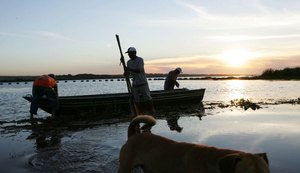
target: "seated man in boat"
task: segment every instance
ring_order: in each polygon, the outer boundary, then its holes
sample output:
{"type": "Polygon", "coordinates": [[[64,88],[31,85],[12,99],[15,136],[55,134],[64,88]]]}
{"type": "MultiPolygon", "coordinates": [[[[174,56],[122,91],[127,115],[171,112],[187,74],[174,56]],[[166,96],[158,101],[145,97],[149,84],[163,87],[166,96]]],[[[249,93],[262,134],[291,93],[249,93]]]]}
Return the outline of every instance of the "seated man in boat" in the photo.
{"type": "Polygon", "coordinates": [[[150,94],[150,91],[145,73],[144,66],[144,62],[142,58],[137,56],[136,54],[137,52],[135,48],[134,47],[130,47],[127,51],[128,55],[130,58],[127,63],[127,67],[125,73],[125,75],[131,75],[133,79],[132,85],[132,89],[134,100],[138,110],[136,110],[137,115],[139,115],[143,114],[147,112],[153,113],[154,111],[152,100],[152,98],[150,94]]]}
{"type": "Polygon", "coordinates": [[[52,111],[52,115],[53,119],[56,115],[56,111],[58,110],[58,90],[55,75],[53,74],[49,74],[47,75],[43,75],[39,77],[34,81],[32,91],[33,98],[31,104],[30,111],[31,117],[32,119],[34,114],[35,116],[37,113],[39,102],[42,97],[45,96],[48,98],[52,111]]]}
{"type": "Polygon", "coordinates": [[[177,78],[180,73],[182,73],[182,69],[179,67],[176,68],[176,69],[169,72],[168,75],[165,80],[164,86],[164,90],[167,91],[174,90],[174,89],[175,84],[177,88],[179,87],[179,83],[177,82],[177,78]]]}

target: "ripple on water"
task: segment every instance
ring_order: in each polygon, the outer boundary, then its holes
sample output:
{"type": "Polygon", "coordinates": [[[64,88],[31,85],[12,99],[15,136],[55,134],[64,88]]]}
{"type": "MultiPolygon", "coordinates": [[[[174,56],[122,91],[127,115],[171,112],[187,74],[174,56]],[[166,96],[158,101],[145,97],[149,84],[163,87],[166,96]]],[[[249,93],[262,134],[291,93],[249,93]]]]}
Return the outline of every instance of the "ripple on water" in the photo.
{"type": "Polygon", "coordinates": [[[101,127],[93,129],[89,129],[74,133],[71,136],[62,138],[60,144],[53,146],[48,146],[44,148],[39,148],[36,154],[32,156],[29,160],[30,165],[35,169],[39,171],[56,172],[99,172],[112,173],[117,172],[118,164],[118,155],[121,144],[116,147],[110,142],[114,141],[114,137],[110,134],[106,133],[109,128],[101,127]]]}

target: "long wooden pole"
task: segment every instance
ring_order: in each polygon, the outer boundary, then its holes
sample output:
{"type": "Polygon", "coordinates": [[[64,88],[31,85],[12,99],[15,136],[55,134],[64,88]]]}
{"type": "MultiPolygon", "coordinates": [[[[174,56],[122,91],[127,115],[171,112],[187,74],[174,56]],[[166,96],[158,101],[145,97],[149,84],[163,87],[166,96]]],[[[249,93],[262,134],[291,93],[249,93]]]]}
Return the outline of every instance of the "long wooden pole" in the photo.
{"type": "MultiPolygon", "coordinates": [[[[131,111],[133,115],[133,116],[137,116],[137,112],[136,107],[134,100],[134,98],[132,92],[132,88],[130,80],[128,76],[129,75],[124,75],[126,80],[127,87],[129,96],[129,100],[131,111]]],[[[124,72],[126,71],[126,66],[124,57],[122,51],[119,37],[116,33],[116,37],[118,44],[119,50],[121,55],[120,62],[122,64],[124,72]]]]}

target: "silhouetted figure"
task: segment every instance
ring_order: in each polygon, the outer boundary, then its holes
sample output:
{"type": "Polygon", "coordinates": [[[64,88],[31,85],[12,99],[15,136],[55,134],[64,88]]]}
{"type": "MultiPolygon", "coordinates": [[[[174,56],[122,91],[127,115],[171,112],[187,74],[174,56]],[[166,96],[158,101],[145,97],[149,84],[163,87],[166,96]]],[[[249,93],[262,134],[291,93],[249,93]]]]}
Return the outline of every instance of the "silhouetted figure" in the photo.
{"type": "Polygon", "coordinates": [[[168,75],[165,80],[164,86],[164,90],[167,91],[174,90],[174,89],[175,84],[177,88],[179,87],[179,83],[177,82],[177,78],[180,73],[182,73],[182,69],[179,67],[176,68],[176,69],[169,72],[168,75]]]}
{"type": "Polygon", "coordinates": [[[150,94],[150,91],[145,73],[144,66],[144,62],[142,58],[137,56],[137,52],[135,48],[133,47],[129,47],[127,51],[128,55],[131,59],[127,61],[127,67],[124,74],[127,75],[131,75],[133,79],[132,85],[132,89],[134,100],[138,110],[137,109],[137,114],[140,115],[146,113],[144,112],[149,112],[153,113],[154,111],[153,105],[152,102],[152,98],[150,94]]]}
{"type": "Polygon", "coordinates": [[[49,101],[52,111],[52,115],[53,119],[56,115],[56,111],[58,110],[58,89],[55,76],[54,74],[50,74],[48,75],[43,75],[39,77],[34,81],[32,91],[33,98],[31,104],[30,111],[31,117],[32,119],[34,114],[35,115],[37,114],[38,106],[40,101],[43,96],[46,96],[49,101]]]}

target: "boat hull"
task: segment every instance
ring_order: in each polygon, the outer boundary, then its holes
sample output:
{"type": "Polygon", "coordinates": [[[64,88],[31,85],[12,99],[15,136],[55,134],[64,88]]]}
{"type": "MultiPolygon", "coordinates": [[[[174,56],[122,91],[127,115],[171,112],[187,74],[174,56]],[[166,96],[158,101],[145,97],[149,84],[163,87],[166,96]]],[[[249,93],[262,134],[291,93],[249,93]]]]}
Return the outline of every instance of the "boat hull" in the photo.
{"type": "MultiPolygon", "coordinates": [[[[129,96],[128,93],[118,93],[116,94],[108,94],[92,95],[70,96],[63,96],[59,97],[59,115],[68,116],[92,116],[111,117],[115,117],[126,114],[130,114],[129,96]]],[[[185,104],[200,103],[202,100],[206,89],[186,90],[188,89],[178,89],[171,91],[152,91],[151,94],[153,102],[155,109],[159,109],[167,106],[171,106],[185,104]]],[[[40,102],[39,107],[46,112],[51,113],[51,109],[49,106],[49,102],[46,98],[42,98],[40,102]]],[[[32,101],[32,96],[24,96],[23,98],[30,102],[32,101]]]]}

